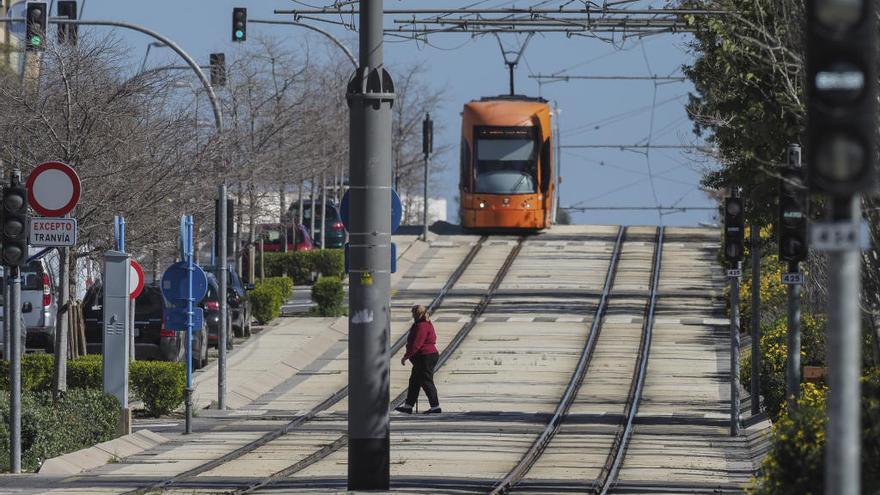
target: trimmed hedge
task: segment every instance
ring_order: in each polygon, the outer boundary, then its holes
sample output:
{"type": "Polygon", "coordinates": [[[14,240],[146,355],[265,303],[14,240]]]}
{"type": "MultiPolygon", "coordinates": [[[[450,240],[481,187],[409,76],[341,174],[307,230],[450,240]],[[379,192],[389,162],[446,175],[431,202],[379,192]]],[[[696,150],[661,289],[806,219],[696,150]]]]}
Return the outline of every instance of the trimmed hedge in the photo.
{"type": "Polygon", "coordinates": [[[324,276],[344,277],[344,253],[342,249],[331,249],[307,251],[297,251],[285,253],[266,253],[265,268],[268,277],[291,277],[294,281],[305,283],[312,280],[314,273],[324,276]]]}
{"type": "Polygon", "coordinates": [[[337,277],[330,276],[319,278],[312,288],[311,294],[313,300],[317,305],[318,313],[322,316],[339,316],[343,314],[342,304],[344,300],[344,291],[342,281],[337,277]]]}
{"type": "MultiPolygon", "coordinates": [[[[182,404],[185,385],[185,369],[183,363],[152,361],[135,361],[130,363],[129,372],[129,382],[132,396],[144,402],[145,409],[148,414],[157,417],[169,413],[182,404]]],[[[92,354],[68,361],[67,379],[69,391],[78,390],[101,390],[103,385],[103,366],[102,355],[92,354]]],[[[54,368],[54,359],[53,355],[37,354],[30,354],[22,356],[22,379],[23,391],[46,392],[51,391],[54,368]]],[[[0,360],[0,368],[5,376],[0,382],[0,388],[8,391],[8,362],[0,360]]]]}
{"type": "Polygon", "coordinates": [[[259,324],[263,325],[278,317],[284,300],[281,290],[278,286],[273,284],[264,282],[256,285],[254,289],[248,295],[252,305],[252,314],[259,324]]]}
{"type": "MultiPolygon", "coordinates": [[[[822,494],[824,487],[824,459],[826,444],[825,430],[827,418],[825,411],[826,388],[808,383],[802,385],[802,398],[798,401],[798,409],[790,410],[784,405],[781,417],[773,426],[773,443],[762,467],[762,475],[752,493],[759,495],[787,495],[822,494]]],[[[880,371],[875,369],[862,379],[861,417],[862,421],[862,493],[880,493],[880,371]]]]}
{"type": "MultiPolygon", "coordinates": [[[[25,471],[36,471],[46,459],[88,447],[98,443],[110,440],[115,437],[119,418],[119,405],[114,397],[92,389],[76,389],[69,391],[61,400],[53,401],[51,392],[26,392],[22,394],[22,466],[25,471]]],[[[9,409],[8,394],[0,394],[0,448],[4,453],[9,451],[9,409]]],[[[10,468],[8,455],[0,455],[0,471],[8,472],[10,468]]]]}

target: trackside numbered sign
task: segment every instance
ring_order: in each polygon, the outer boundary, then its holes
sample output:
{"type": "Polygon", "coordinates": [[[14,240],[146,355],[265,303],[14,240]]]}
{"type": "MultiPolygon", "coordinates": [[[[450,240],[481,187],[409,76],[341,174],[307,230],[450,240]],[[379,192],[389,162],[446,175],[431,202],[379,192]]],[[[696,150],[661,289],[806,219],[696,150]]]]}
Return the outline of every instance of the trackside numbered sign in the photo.
{"type": "Polygon", "coordinates": [[[730,278],[738,278],[742,276],[742,270],[740,269],[728,269],[727,272],[727,277],[730,278]]]}
{"type": "Polygon", "coordinates": [[[70,218],[57,218],[31,217],[29,223],[29,245],[40,247],[66,247],[75,246],[77,239],[77,224],[76,219],[70,218]]]}
{"type": "Polygon", "coordinates": [[[781,283],[785,285],[804,285],[804,274],[799,272],[795,273],[781,273],[781,283]]]}

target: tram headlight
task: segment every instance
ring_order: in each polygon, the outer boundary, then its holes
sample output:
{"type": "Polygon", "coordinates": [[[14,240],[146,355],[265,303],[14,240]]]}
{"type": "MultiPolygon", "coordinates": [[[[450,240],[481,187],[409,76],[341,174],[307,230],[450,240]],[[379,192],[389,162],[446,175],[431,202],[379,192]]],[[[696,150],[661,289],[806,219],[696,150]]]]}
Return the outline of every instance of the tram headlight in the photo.
{"type": "Polygon", "coordinates": [[[528,201],[526,200],[525,199],[522,203],[522,207],[526,209],[530,208],[530,205],[528,201]]]}
{"type": "Polygon", "coordinates": [[[485,201],[480,200],[478,204],[479,208],[483,209],[484,207],[485,209],[486,205],[485,201]]]}

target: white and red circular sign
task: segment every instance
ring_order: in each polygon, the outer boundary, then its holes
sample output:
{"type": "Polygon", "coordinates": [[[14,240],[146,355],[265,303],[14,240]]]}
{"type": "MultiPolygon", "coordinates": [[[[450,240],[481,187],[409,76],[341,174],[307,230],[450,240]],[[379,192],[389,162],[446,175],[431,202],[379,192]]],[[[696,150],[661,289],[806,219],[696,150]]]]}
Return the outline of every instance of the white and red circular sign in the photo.
{"type": "Polygon", "coordinates": [[[135,260],[131,260],[130,271],[130,299],[135,299],[142,292],[144,285],[144,273],[142,267],[135,260]]]}
{"type": "Polygon", "coordinates": [[[30,174],[26,182],[29,204],[39,214],[46,217],[60,217],[69,213],[76,205],[80,198],[81,188],[80,180],[74,169],[64,163],[52,161],[39,164],[30,174]]]}

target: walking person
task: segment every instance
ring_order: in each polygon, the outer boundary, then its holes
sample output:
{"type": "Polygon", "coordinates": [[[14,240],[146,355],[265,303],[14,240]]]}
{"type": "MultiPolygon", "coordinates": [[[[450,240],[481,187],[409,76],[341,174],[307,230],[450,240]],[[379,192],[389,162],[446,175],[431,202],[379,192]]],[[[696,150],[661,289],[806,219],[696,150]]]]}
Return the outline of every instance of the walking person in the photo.
{"type": "Polygon", "coordinates": [[[413,366],[409,382],[408,392],[405,404],[399,406],[394,409],[402,413],[411,414],[418,398],[420,389],[424,389],[429,401],[430,407],[424,414],[441,413],[437,391],[433,379],[434,369],[438,361],[439,356],[436,346],[436,335],[435,330],[428,316],[427,307],[416,305],[411,308],[414,322],[409,331],[405,354],[400,361],[405,367],[407,359],[411,361],[413,366]]]}

